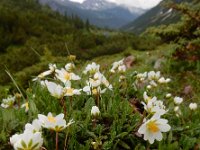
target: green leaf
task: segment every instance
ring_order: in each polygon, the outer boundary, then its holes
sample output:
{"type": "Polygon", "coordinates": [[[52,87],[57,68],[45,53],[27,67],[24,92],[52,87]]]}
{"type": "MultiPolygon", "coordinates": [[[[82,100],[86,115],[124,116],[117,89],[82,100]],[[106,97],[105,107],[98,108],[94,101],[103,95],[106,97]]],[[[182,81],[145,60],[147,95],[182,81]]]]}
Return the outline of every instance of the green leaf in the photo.
{"type": "Polygon", "coordinates": [[[127,149],[131,149],[128,144],[127,144],[124,142],[120,140],[118,144],[124,148],[127,149]]]}
{"type": "Polygon", "coordinates": [[[127,135],[128,135],[128,132],[123,132],[119,134],[115,137],[118,138],[122,138],[127,135]]]}

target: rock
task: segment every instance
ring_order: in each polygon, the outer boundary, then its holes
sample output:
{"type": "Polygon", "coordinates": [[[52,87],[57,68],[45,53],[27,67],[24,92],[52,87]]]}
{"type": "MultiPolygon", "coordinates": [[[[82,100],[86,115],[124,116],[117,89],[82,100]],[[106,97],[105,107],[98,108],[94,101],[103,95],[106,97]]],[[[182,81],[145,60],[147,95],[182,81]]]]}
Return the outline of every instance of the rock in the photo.
{"type": "Polygon", "coordinates": [[[127,68],[131,68],[136,61],[136,58],[133,56],[131,55],[125,58],[124,59],[124,64],[125,64],[127,68]]]}
{"type": "Polygon", "coordinates": [[[193,90],[192,86],[190,85],[188,85],[184,87],[183,94],[188,95],[192,94],[193,90]]]}
{"type": "Polygon", "coordinates": [[[156,61],[154,65],[154,69],[159,70],[162,68],[162,64],[166,61],[163,57],[161,58],[160,58],[156,61]]]}

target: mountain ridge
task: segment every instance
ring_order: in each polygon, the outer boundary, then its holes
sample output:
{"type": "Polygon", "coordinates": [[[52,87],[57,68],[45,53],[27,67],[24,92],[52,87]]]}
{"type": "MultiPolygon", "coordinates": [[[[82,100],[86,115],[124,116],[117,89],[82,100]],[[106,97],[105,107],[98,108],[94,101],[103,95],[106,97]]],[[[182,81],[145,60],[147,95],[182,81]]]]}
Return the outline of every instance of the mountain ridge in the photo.
{"type": "Polygon", "coordinates": [[[46,4],[50,6],[53,10],[57,11],[65,15],[76,15],[80,17],[82,19],[86,21],[87,19],[91,22],[90,23],[99,27],[103,27],[112,28],[116,29],[122,26],[135,19],[143,13],[145,12],[145,10],[137,8],[135,8],[135,11],[129,9],[124,7],[124,6],[117,5],[113,3],[108,2],[104,0],[87,0],[82,3],[82,4],[69,1],[70,0],[63,0],[65,1],[59,0],[39,0],[41,4],[46,5],[46,4]],[[95,6],[97,7],[92,7],[95,6]]]}

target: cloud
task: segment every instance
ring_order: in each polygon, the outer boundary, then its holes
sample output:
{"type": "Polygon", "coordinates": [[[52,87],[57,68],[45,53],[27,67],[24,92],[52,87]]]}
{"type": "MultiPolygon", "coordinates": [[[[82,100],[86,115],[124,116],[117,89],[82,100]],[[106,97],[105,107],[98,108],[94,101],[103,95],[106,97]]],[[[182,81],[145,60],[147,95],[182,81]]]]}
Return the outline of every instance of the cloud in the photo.
{"type": "Polygon", "coordinates": [[[151,8],[155,6],[161,1],[163,0],[106,0],[112,2],[114,2],[115,3],[124,5],[130,7],[130,6],[142,8],[146,9],[151,8]]]}
{"type": "MultiPolygon", "coordinates": [[[[105,0],[108,1],[113,2],[117,4],[122,5],[129,7],[136,7],[146,9],[151,8],[155,6],[161,1],[163,0],[105,0]]],[[[70,1],[82,3],[82,2],[86,0],[70,0],[70,1]]]]}

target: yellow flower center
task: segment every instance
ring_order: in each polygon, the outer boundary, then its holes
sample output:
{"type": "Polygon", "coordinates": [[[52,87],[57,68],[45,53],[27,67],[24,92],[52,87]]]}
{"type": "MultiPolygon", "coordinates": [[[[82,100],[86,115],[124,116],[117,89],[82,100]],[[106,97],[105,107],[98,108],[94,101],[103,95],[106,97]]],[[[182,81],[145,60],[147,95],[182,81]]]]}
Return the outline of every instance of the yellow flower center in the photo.
{"type": "Polygon", "coordinates": [[[158,125],[154,122],[156,121],[151,121],[147,124],[147,128],[152,132],[154,132],[154,133],[159,131],[158,125]]]}
{"type": "Polygon", "coordinates": [[[97,93],[98,93],[96,88],[92,90],[92,94],[97,95],[97,93]]]}
{"type": "Polygon", "coordinates": [[[71,77],[70,73],[68,73],[66,72],[64,77],[66,80],[70,80],[71,78],[71,77]]]}
{"type": "Polygon", "coordinates": [[[70,88],[66,90],[66,93],[69,94],[73,94],[73,88],[70,88]]]}
{"type": "Polygon", "coordinates": [[[51,116],[48,116],[48,121],[51,123],[56,123],[56,121],[55,117],[51,116]]]}

